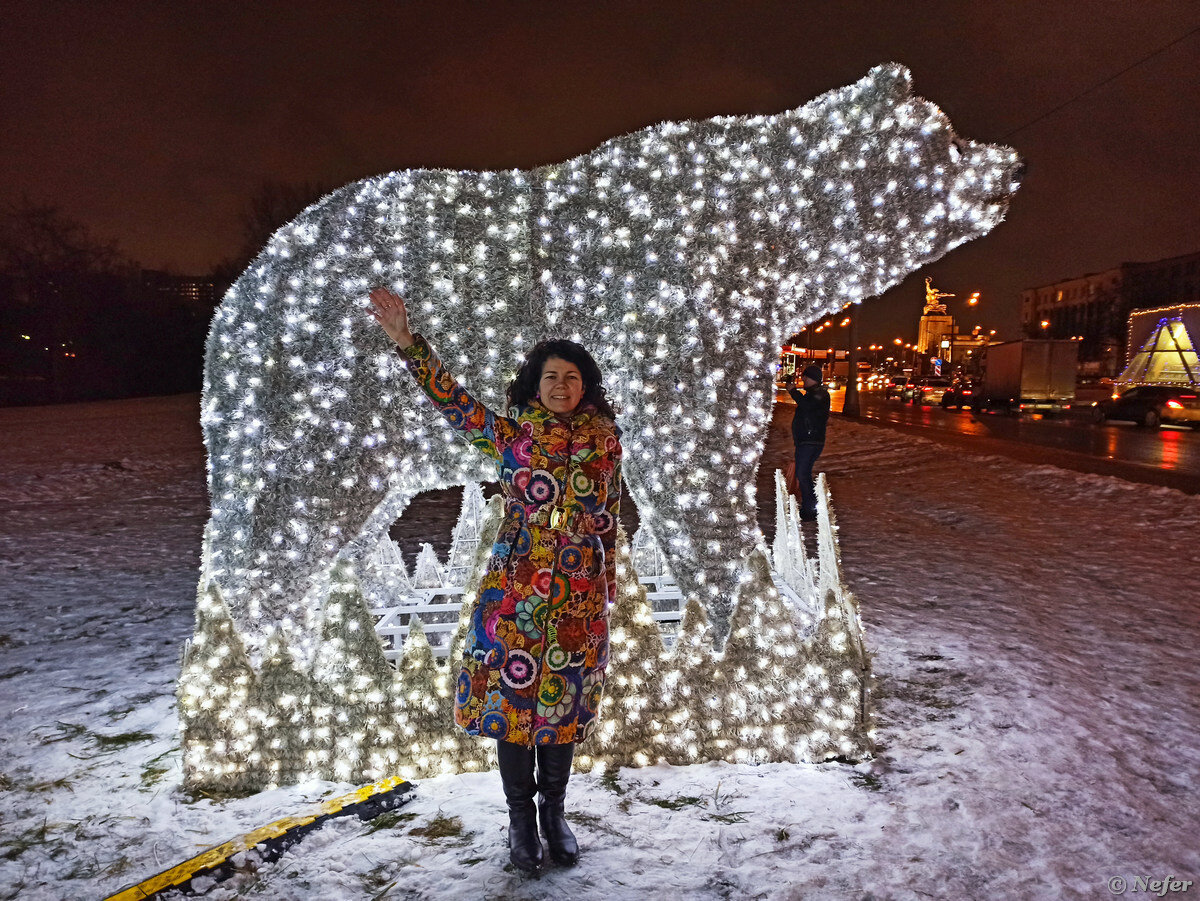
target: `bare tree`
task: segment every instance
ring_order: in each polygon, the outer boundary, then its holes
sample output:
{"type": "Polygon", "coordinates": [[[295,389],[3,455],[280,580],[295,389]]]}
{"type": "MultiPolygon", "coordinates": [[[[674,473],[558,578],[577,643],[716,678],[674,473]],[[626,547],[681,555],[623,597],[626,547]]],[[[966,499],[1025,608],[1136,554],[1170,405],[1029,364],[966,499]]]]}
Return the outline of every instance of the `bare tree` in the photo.
{"type": "MultiPolygon", "coordinates": [[[[79,395],[82,346],[94,347],[105,323],[120,315],[131,284],[132,265],[121,256],[114,243],[95,240],[85,225],[62,213],[58,207],[22,197],[20,201],[0,205],[0,276],[4,282],[0,295],[0,329],[5,361],[0,370],[10,394],[25,392],[29,399],[60,400],[79,395]]],[[[96,354],[83,354],[95,362],[96,354]]],[[[99,376],[93,371],[91,382],[99,376]]]]}

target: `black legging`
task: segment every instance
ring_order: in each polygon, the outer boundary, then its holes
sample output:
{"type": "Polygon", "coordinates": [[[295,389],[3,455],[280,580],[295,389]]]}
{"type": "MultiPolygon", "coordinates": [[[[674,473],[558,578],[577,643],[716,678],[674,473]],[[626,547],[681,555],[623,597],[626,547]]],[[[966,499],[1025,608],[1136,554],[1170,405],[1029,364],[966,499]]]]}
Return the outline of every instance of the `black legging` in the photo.
{"type": "Polygon", "coordinates": [[[801,513],[807,515],[815,515],[817,504],[814,486],[813,466],[824,449],[822,444],[800,444],[795,446],[795,476],[799,486],[801,497],[801,513]]]}

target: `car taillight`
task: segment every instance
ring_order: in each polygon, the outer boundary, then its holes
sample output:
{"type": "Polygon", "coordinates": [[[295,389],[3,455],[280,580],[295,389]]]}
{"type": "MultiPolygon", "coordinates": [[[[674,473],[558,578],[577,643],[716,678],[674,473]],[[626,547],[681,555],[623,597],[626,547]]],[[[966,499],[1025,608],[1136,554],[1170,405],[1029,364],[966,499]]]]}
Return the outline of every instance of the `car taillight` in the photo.
{"type": "Polygon", "coordinates": [[[1166,401],[1166,406],[1173,409],[1183,409],[1183,405],[1177,401],[1173,399],[1166,401]]]}

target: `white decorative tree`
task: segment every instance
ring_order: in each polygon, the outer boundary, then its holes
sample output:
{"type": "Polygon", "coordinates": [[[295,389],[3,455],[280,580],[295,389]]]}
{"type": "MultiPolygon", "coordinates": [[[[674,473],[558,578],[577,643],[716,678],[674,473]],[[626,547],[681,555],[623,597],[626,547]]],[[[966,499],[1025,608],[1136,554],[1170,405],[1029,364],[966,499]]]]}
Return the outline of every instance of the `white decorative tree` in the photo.
{"type": "Polygon", "coordinates": [[[723,748],[727,737],[712,728],[712,704],[720,705],[723,685],[715,664],[715,649],[712,629],[704,607],[693,597],[685,605],[680,629],[672,649],[666,660],[667,667],[662,677],[663,702],[668,712],[664,723],[665,743],[663,754],[669,762],[679,764],[690,763],[712,758],[713,752],[723,748]]]}
{"type": "Polygon", "coordinates": [[[186,646],[177,691],[177,698],[181,727],[187,738],[183,745],[184,783],[222,794],[239,794],[261,788],[264,782],[263,756],[258,749],[254,719],[256,712],[251,705],[250,691],[255,675],[228,610],[217,586],[211,585],[200,591],[196,611],[196,624],[193,636],[186,646]]]}
{"type": "Polygon", "coordinates": [[[660,757],[664,741],[663,732],[668,711],[661,684],[664,650],[661,634],[652,614],[644,585],[638,580],[625,529],[620,528],[616,544],[617,599],[610,613],[610,657],[597,729],[581,747],[576,762],[576,769],[588,770],[597,762],[609,767],[626,765],[643,766],[656,762],[660,757]]]}
{"type": "Polygon", "coordinates": [[[477,482],[471,482],[464,487],[460,516],[453,530],[450,552],[446,568],[446,579],[451,584],[462,584],[467,580],[472,562],[480,545],[482,520],[485,504],[482,488],[477,482]]]}
{"type": "Polygon", "coordinates": [[[331,773],[339,781],[361,782],[378,780],[392,771],[397,761],[395,727],[393,720],[395,671],[388,665],[371,615],[352,571],[343,563],[333,569],[330,595],[323,609],[322,639],[311,671],[314,691],[313,715],[314,743],[322,773],[331,773]]]}
{"type": "Polygon", "coordinates": [[[431,544],[423,543],[419,552],[411,581],[415,588],[438,588],[446,584],[446,574],[431,544]]]}
{"type": "Polygon", "coordinates": [[[296,783],[319,777],[331,762],[325,755],[314,730],[313,711],[314,692],[311,680],[299,665],[282,634],[278,632],[271,634],[265,649],[263,662],[251,686],[248,706],[255,715],[256,749],[250,760],[255,763],[255,754],[261,759],[265,787],[296,783]]]}

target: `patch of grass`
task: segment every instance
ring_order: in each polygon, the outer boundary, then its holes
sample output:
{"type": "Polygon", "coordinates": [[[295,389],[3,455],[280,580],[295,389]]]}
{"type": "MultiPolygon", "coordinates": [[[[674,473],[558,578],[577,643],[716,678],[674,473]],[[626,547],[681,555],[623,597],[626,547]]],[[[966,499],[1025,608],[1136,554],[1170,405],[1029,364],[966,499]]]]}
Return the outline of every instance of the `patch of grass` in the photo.
{"type": "Polygon", "coordinates": [[[625,789],[620,784],[618,780],[618,769],[615,767],[610,767],[605,770],[599,781],[601,786],[617,795],[621,795],[625,793],[625,789]]]}
{"type": "Polygon", "coordinates": [[[681,797],[670,799],[649,799],[646,803],[666,809],[673,810],[678,810],[686,806],[694,806],[702,803],[702,799],[698,797],[688,796],[681,796],[681,797]]]}
{"type": "Polygon", "coordinates": [[[25,790],[30,792],[39,793],[56,791],[64,788],[73,792],[73,787],[71,783],[67,778],[63,777],[55,780],[49,780],[30,784],[25,786],[25,790]]]}
{"type": "Polygon", "coordinates": [[[724,824],[728,824],[745,823],[747,820],[743,812],[732,812],[727,814],[713,814],[707,817],[707,819],[724,824]]]}
{"type": "Polygon", "coordinates": [[[855,771],[850,774],[850,779],[853,784],[868,791],[876,792],[884,790],[883,784],[879,778],[873,774],[855,771]]]}
{"type": "Polygon", "coordinates": [[[776,842],[782,842],[787,841],[790,837],[790,831],[786,828],[780,828],[775,832],[774,837],[776,842]]]}
{"type": "Polygon", "coordinates": [[[56,721],[56,732],[40,739],[39,744],[43,745],[47,745],[75,739],[85,734],[87,731],[86,727],[81,725],[56,721]]]}
{"type": "Polygon", "coordinates": [[[401,823],[407,822],[417,817],[416,812],[386,811],[372,819],[368,824],[365,834],[369,835],[381,830],[394,828],[401,823]]]}
{"type": "Polygon", "coordinates": [[[143,766],[140,779],[142,791],[150,791],[172,768],[164,762],[164,758],[168,757],[173,750],[167,751],[146,762],[143,766]]]}
{"type": "Polygon", "coordinates": [[[12,780],[6,774],[0,773],[0,792],[12,790],[13,786],[12,780]]]}
{"type": "Polygon", "coordinates": [[[371,896],[371,901],[380,901],[389,893],[392,888],[396,886],[399,880],[393,880],[392,882],[384,886],[381,891],[371,896]]]}
{"type": "MultiPolygon", "coordinates": [[[[571,822],[588,828],[595,831],[609,834],[631,842],[632,837],[614,828],[611,818],[604,818],[594,815],[581,812],[569,811],[566,816],[571,822]]],[[[623,804],[629,799],[622,799],[623,804]]]]}
{"type": "Polygon", "coordinates": [[[153,734],[141,731],[135,731],[113,735],[93,734],[93,738],[98,749],[103,752],[118,750],[137,743],[152,741],[156,738],[153,734]]]}
{"type": "Polygon", "coordinates": [[[121,856],[104,867],[104,874],[106,877],[113,878],[124,875],[133,868],[133,862],[128,858],[121,856]]]}
{"type": "Polygon", "coordinates": [[[739,811],[721,812],[721,808],[728,805],[730,799],[729,795],[724,799],[720,799],[720,781],[713,791],[712,806],[713,813],[709,814],[706,818],[713,821],[725,824],[730,824],[747,822],[744,812],[739,811]]]}
{"type": "Polygon", "coordinates": [[[463,837],[463,828],[461,820],[457,817],[447,817],[439,814],[425,826],[417,826],[410,830],[409,834],[430,841],[436,841],[444,838],[463,837]]]}
{"type": "Polygon", "coordinates": [[[362,875],[362,886],[365,891],[372,901],[377,901],[384,898],[388,893],[400,881],[395,877],[394,866],[384,866],[370,871],[362,875]]]}
{"type": "Polygon", "coordinates": [[[12,637],[5,633],[0,633],[0,648],[9,647],[13,645],[14,641],[12,637]]]}
{"type": "Polygon", "coordinates": [[[51,828],[47,820],[43,820],[41,824],[29,828],[16,837],[0,842],[0,859],[15,861],[32,848],[48,844],[50,840],[50,834],[51,828]]]}
{"type": "Polygon", "coordinates": [[[459,862],[462,866],[474,866],[487,860],[487,858],[469,858],[459,862]]]}

